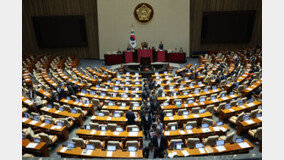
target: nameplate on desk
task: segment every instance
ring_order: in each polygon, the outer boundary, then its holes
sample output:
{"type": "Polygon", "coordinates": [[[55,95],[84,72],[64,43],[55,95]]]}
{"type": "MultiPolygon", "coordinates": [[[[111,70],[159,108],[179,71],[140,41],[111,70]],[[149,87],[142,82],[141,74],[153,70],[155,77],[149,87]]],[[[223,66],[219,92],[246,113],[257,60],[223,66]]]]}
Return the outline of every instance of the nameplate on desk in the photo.
{"type": "Polygon", "coordinates": [[[185,157],[189,156],[189,153],[185,150],[183,150],[182,153],[185,157]]]}
{"type": "Polygon", "coordinates": [[[168,157],[173,158],[176,154],[177,156],[177,152],[170,152],[169,154],[168,152],[168,157]]]}
{"type": "Polygon", "coordinates": [[[105,131],[101,131],[100,134],[101,135],[105,135],[105,131]]]}
{"type": "Polygon", "coordinates": [[[226,151],[226,148],[223,146],[216,146],[218,147],[214,147],[220,152],[226,151]]]}
{"type": "Polygon", "coordinates": [[[226,132],[228,130],[226,128],[222,127],[220,127],[221,131],[226,132]]]}
{"type": "Polygon", "coordinates": [[[185,135],[183,134],[187,134],[182,130],[178,131],[181,133],[179,134],[185,135]]]}
{"type": "Polygon", "coordinates": [[[111,151],[107,151],[107,157],[112,157],[113,152],[111,151]]]}
{"type": "Polygon", "coordinates": [[[251,91],[253,89],[251,88],[247,88],[248,91],[251,91]]]}
{"type": "Polygon", "coordinates": [[[251,146],[246,142],[241,142],[243,143],[238,143],[241,148],[249,148],[251,146]]]}
{"type": "Polygon", "coordinates": [[[219,89],[215,89],[211,91],[216,92],[219,91],[217,90],[219,89]]]}
{"type": "Polygon", "coordinates": [[[136,157],[136,152],[129,152],[129,156],[132,157],[136,157]]]}
{"type": "Polygon", "coordinates": [[[64,100],[62,101],[67,103],[68,101],[69,100],[64,99],[66,100],[64,100]]]}
{"type": "Polygon", "coordinates": [[[197,93],[195,95],[199,96],[201,94],[197,93]]]}
{"type": "Polygon", "coordinates": [[[189,117],[187,115],[183,115],[183,118],[186,119],[189,117]]]}
{"type": "Polygon", "coordinates": [[[125,107],[119,107],[119,109],[125,109],[125,107]]]}
{"type": "Polygon", "coordinates": [[[200,102],[201,106],[202,105],[206,104],[204,102],[200,102]]]}
{"type": "Polygon", "coordinates": [[[138,132],[129,132],[129,134],[127,135],[132,136],[137,136],[138,134],[138,132]]]}
{"type": "Polygon", "coordinates": [[[108,107],[106,106],[101,107],[104,108],[104,109],[108,107]]]}
{"type": "Polygon", "coordinates": [[[249,103],[246,105],[250,107],[254,106],[254,103],[249,103]]]}
{"type": "Polygon", "coordinates": [[[199,104],[195,103],[197,102],[193,103],[194,106],[195,104],[195,106],[199,104]]]}
{"type": "Polygon", "coordinates": [[[30,143],[25,147],[28,148],[35,148],[36,147],[38,143],[30,143]]]}
{"type": "Polygon", "coordinates": [[[39,122],[37,121],[33,120],[29,122],[29,124],[34,125],[39,122]]]}

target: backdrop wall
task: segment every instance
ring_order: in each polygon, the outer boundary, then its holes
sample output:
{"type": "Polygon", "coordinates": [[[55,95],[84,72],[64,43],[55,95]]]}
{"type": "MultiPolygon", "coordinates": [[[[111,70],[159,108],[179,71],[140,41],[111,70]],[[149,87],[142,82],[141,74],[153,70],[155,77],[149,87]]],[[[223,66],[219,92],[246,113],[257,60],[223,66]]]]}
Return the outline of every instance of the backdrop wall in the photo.
{"type": "Polygon", "coordinates": [[[165,49],[173,49],[182,47],[188,56],[190,51],[189,47],[190,27],[189,23],[190,13],[190,4],[189,0],[119,0],[97,0],[98,16],[100,59],[104,59],[104,55],[108,51],[113,51],[119,49],[126,49],[129,42],[129,38],[132,24],[134,29],[137,45],[140,47],[141,42],[148,42],[150,47],[154,46],[157,48],[162,39],[165,49]],[[143,2],[148,3],[153,7],[154,13],[153,19],[146,24],[142,24],[135,19],[134,14],[134,10],[137,5],[143,2]]]}

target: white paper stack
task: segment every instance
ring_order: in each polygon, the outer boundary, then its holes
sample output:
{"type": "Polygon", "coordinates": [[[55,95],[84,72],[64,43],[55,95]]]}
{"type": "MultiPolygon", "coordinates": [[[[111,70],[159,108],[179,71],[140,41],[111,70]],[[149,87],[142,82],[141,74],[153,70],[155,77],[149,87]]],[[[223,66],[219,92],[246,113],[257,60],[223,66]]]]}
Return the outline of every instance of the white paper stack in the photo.
{"type": "Polygon", "coordinates": [[[129,152],[129,156],[132,157],[136,157],[136,152],[129,152]]]}
{"type": "Polygon", "coordinates": [[[189,153],[185,150],[183,150],[182,153],[185,157],[189,156],[189,153]]]}
{"type": "Polygon", "coordinates": [[[67,147],[64,147],[59,151],[62,152],[64,153],[67,149],[67,147]]]}
{"type": "Polygon", "coordinates": [[[239,143],[239,146],[242,148],[249,148],[251,146],[246,142],[241,142],[243,143],[239,143]]]}
{"type": "Polygon", "coordinates": [[[231,108],[230,109],[229,108],[230,112],[234,112],[235,110],[231,108]]]}
{"type": "Polygon", "coordinates": [[[199,115],[197,114],[192,115],[195,117],[199,117],[199,115]]]}
{"type": "Polygon", "coordinates": [[[188,135],[189,134],[193,134],[193,131],[191,130],[187,130],[188,135]]]}
{"type": "Polygon", "coordinates": [[[201,154],[206,153],[204,149],[205,148],[199,148],[199,150],[201,154]]]}
{"type": "Polygon", "coordinates": [[[25,147],[28,148],[35,148],[36,147],[38,143],[30,143],[25,147]]]}
{"type": "Polygon", "coordinates": [[[96,132],[96,130],[92,130],[90,134],[93,134],[93,136],[96,132]]]}
{"type": "Polygon", "coordinates": [[[32,120],[33,121],[29,122],[29,124],[34,125],[37,123],[38,123],[38,121],[32,120]]]}
{"type": "Polygon", "coordinates": [[[216,146],[218,147],[214,147],[220,152],[226,151],[226,148],[223,146],[216,146]]]}
{"type": "Polygon", "coordinates": [[[251,124],[256,123],[252,120],[251,120],[244,121],[248,124],[251,124]]]}
{"type": "Polygon", "coordinates": [[[169,158],[173,158],[176,154],[177,156],[177,152],[170,152],[168,155],[169,158]]]}
{"type": "Polygon", "coordinates": [[[111,151],[107,151],[107,157],[112,157],[113,152],[111,151]]]}
{"type": "Polygon", "coordinates": [[[178,131],[183,135],[186,134],[183,130],[178,131]]]}
{"type": "Polygon", "coordinates": [[[129,136],[137,136],[138,134],[138,132],[129,132],[129,136]]]}

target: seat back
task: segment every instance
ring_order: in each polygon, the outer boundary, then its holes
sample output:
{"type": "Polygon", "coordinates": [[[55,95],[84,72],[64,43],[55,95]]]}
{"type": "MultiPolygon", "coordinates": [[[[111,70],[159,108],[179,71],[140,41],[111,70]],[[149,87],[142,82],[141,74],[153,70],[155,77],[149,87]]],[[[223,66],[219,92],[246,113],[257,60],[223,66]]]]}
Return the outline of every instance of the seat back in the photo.
{"type": "Polygon", "coordinates": [[[126,128],[127,132],[131,132],[133,128],[140,128],[136,125],[129,125],[126,127],[127,129],[126,128]]]}
{"type": "Polygon", "coordinates": [[[178,111],[178,115],[180,116],[184,115],[182,114],[188,110],[185,109],[179,109],[178,111]]]}
{"type": "Polygon", "coordinates": [[[198,138],[188,138],[187,141],[187,147],[190,148],[194,148],[196,143],[200,143],[200,139],[198,138]]]}
{"type": "Polygon", "coordinates": [[[99,140],[89,140],[88,144],[91,144],[95,146],[95,149],[99,148],[97,149],[102,149],[103,147],[102,142],[99,140]]]}
{"type": "Polygon", "coordinates": [[[109,116],[110,115],[109,110],[101,110],[100,112],[104,114],[104,116],[109,116]]]}
{"type": "Polygon", "coordinates": [[[216,145],[216,141],[218,140],[219,136],[217,135],[213,135],[215,136],[210,136],[208,137],[206,142],[205,145],[214,146],[216,145]]]}
{"type": "Polygon", "coordinates": [[[192,107],[191,113],[194,114],[198,114],[200,109],[200,107],[194,107],[193,109],[192,107]]]}
{"type": "Polygon", "coordinates": [[[46,143],[48,144],[46,145],[51,145],[52,143],[52,141],[47,134],[43,133],[39,133],[39,135],[41,139],[41,141],[45,142],[46,143]]]}
{"type": "Polygon", "coordinates": [[[197,127],[197,122],[195,121],[188,121],[185,125],[185,126],[190,125],[194,128],[197,127]]]}
{"type": "Polygon", "coordinates": [[[238,123],[238,122],[243,120],[244,112],[240,113],[242,114],[239,114],[236,120],[237,125],[238,123]]]}
{"type": "Polygon", "coordinates": [[[225,108],[226,103],[224,102],[225,103],[220,103],[218,107],[217,111],[219,114],[220,110],[226,109],[225,108]]]}
{"type": "Polygon", "coordinates": [[[237,101],[236,100],[232,100],[230,103],[232,107],[235,106],[237,106],[237,101]]]}
{"type": "Polygon", "coordinates": [[[78,147],[85,148],[85,144],[82,138],[72,138],[72,141],[75,142],[75,146],[78,147]]]}
{"type": "Polygon", "coordinates": [[[167,127],[169,131],[176,130],[178,129],[178,123],[176,122],[170,122],[172,123],[168,123],[167,126],[167,127]]]}
{"type": "Polygon", "coordinates": [[[213,126],[213,122],[214,123],[212,119],[207,118],[203,118],[202,121],[202,123],[206,123],[210,126],[213,126]]]}
{"type": "Polygon", "coordinates": [[[257,128],[255,132],[254,137],[255,138],[259,140],[262,140],[262,127],[258,127],[260,128],[257,128]]]}
{"type": "Polygon", "coordinates": [[[101,108],[101,105],[99,100],[98,99],[94,99],[94,97],[92,100],[94,107],[101,108]]]}
{"type": "Polygon", "coordinates": [[[164,113],[166,117],[167,113],[169,113],[173,114],[173,111],[171,110],[164,110],[164,113]]]}
{"type": "Polygon", "coordinates": [[[253,110],[250,114],[251,119],[252,118],[256,118],[257,112],[258,114],[260,110],[258,109],[253,110]]]}
{"type": "Polygon", "coordinates": [[[108,123],[107,126],[107,130],[115,131],[118,126],[117,124],[108,123]]]}
{"type": "Polygon", "coordinates": [[[173,144],[176,143],[182,142],[181,143],[183,142],[182,139],[171,139],[169,144],[169,148],[170,150],[174,149],[174,148],[173,144]]]}
{"type": "Polygon", "coordinates": [[[119,149],[121,149],[121,143],[118,141],[109,141],[108,140],[107,145],[111,145],[116,146],[117,151],[119,149]]]}
{"type": "Polygon", "coordinates": [[[70,106],[66,105],[63,105],[63,109],[68,112],[71,112],[71,110],[70,106]]]}
{"type": "Polygon", "coordinates": [[[213,113],[214,105],[209,105],[205,108],[205,112],[208,112],[213,113]]]}
{"type": "Polygon", "coordinates": [[[233,143],[233,139],[235,134],[235,132],[231,132],[233,133],[228,134],[225,139],[225,141],[224,139],[225,143],[233,143]]]}
{"type": "Polygon", "coordinates": [[[94,123],[90,122],[89,124],[92,130],[93,129],[98,130],[99,128],[99,124],[98,123],[94,123]]]}
{"type": "Polygon", "coordinates": [[[126,147],[132,146],[138,149],[137,150],[139,149],[139,144],[137,140],[132,140],[134,141],[126,141],[126,147]]]}

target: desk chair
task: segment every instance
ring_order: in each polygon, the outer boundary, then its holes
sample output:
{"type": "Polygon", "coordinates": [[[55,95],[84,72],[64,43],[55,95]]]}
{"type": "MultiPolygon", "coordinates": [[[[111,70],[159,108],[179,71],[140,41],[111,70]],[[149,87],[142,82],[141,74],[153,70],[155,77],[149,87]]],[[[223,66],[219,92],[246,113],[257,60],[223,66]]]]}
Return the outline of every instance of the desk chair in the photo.
{"type": "Polygon", "coordinates": [[[95,149],[101,149],[105,147],[105,142],[104,141],[96,140],[90,140],[89,139],[88,144],[91,144],[95,146],[95,149]]]}
{"type": "Polygon", "coordinates": [[[80,109],[82,108],[75,107],[76,111],[82,115],[82,117],[86,116],[88,112],[85,110],[80,109]]]}
{"type": "Polygon", "coordinates": [[[216,141],[218,140],[219,136],[217,135],[212,135],[214,136],[210,136],[207,138],[203,138],[202,140],[205,145],[214,146],[216,145],[216,141]]]}
{"type": "Polygon", "coordinates": [[[74,95],[71,95],[71,99],[74,101],[76,101],[76,100],[78,97],[74,95]]]}
{"type": "Polygon", "coordinates": [[[138,128],[138,129],[140,128],[136,125],[127,125],[126,128],[127,132],[132,132],[133,127],[134,128],[138,128]]]}
{"type": "Polygon", "coordinates": [[[182,139],[170,139],[172,140],[168,141],[169,150],[173,150],[174,148],[173,144],[176,143],[180,143],[178,142],[183,143],[182,139]]]}
{"type": "Polygon", "coordinates": [[[200,139],[198,138],[188,138],[186,142],[186,146],[191,149],[193,149],[194,148],[196,143],[200,143],[200,139]]]}
{"type": "Polygon", "coordinates": [[[185,113],[183,112],[188,112],[188,110],[184,108],[185,109],[179,109],[178,111],[178,115],[181,116],[185,113]]]}
{"type": "Polygon", "coordinates": [[[200,107],[194,107],[193,109],[192,107],[191,114],[198,114],[200,109],[200,107]]]}
{"type": "Polygon", "coordinates": [[[184,124],[183,128],[185,129],[187,125],[190,125],[194,128],[198,127],[197,126],[197,122],[195,121],[189,121],[185,124],[184,124]]]}
{"type": "Polygon", "coordinates": [[[82,138],[72,138],[72,141],[75,142],[75,146],[77,147],[86,148],[86,144],[87,140],[83,140],[82,138]]]}
{"type": "Polygon", "coordinates": [[[256,109],[252,111],[251,111],[250,115],[251,119],[256,118],[257,113],[261,113],[261,110],[260,109],[256,109]]]}
{"type": "Polygon", "coordinates": [[[40,137],[41,141],[45,142],[46,143],[48,144],[46,145],[50,145],[54,143],[58,140],[58,137],[55,135],[49,135],[45,133],[39,133],[38,136],[40,137]]]}
{"type": "Polygon", "coordinates": [[[213,126],[214,123],[212,119],[207,118],[203,118],[202,121],[202,123],[206,123],[210,126],[213,126]]]}
{"type": "Polygon", "coordinates": [[[97,123],[90,122],[89,124],[91,129],[93,129],[98,130],[99,128],[99,124],[97,123]]]}
{"type": "Polygon", "coordinates": [[[71,112],[71,109],[69,105],[63,105],[63,109],[68,112],[71,112]]]}
{"type": "Polygon", "coordinates": [[[167,128],[166,129],[170,131],[174,131],[174,129],[177,130],[178,128],[178,123],[176,122],[172,122],[167,124],[167,128]]]}
{"type": "Polygon", "coordinates": [[[243,120],[244,112],[243,112],[237,116],[233,116],[229,118],[229,121],[234,124],[238,124],[240,120],[241,122],[243,120]]]}
{"type": "Polygon", "coordinates": [[[99,100],[94,98],[92,99],[94,110],[101,110],[102,106],[99,100]]]}
{"type": "Polygon", "coordinates": [[[126,141],[126,148],[130,147],[128,146],[132,146],[136,148],[137,148],[137,151],[140,147],[141,148],[140,142],[137,141],[137,140],[134,140],[130,141],[126,141]]]}
{"type": "Polygon", "coordinates": [[[236,100],[232,100],[230,103],[232,107],[237,106],[237,101],[236,100]]]}
{"type": "Polygon", "coordinates": [[[117,130],[115,129],[119,126],[116,124],[108,123],[107,126],[107,130],[111,130],[113,132],[117,130]]]}
{"type": "Polygon", "coordinates": [[[249,129],[248,134],[249,132],[249,135],[253,137],[255,139],[261,140],[262,138],[262,127],[260,127],[256,129],[249,129]]]}
{"type": "Polygon", "coordinates": [[[212,114],[213,113],[214,105],[209,105],[205,108],[205,112],[210,112],[212,114]]]}
{"type": "Polygon", "coordinates": [[[108,140],[107,145],[111,145],[116,146],[117,151],[118,150],[120,150],[124,147],[123,146],[122,142],[116,141],[109,141],[108,140]]]}
{"type": "Polygon", "coordinates": [[[234,143],[233,138],[235,134],[235,132],[232,132],[224,136],[220,136],[219,139],[220,140],[224,140],[226,144],[227,143],[234,143]]]}

